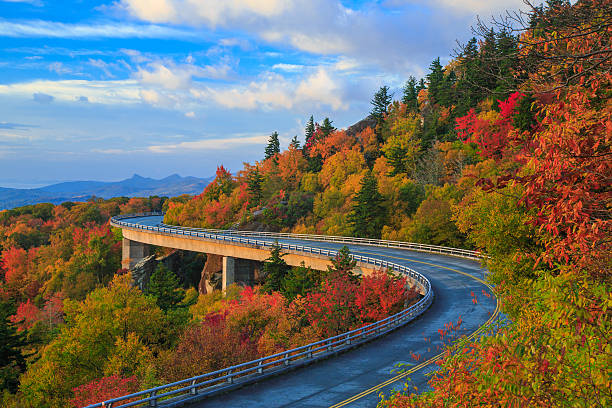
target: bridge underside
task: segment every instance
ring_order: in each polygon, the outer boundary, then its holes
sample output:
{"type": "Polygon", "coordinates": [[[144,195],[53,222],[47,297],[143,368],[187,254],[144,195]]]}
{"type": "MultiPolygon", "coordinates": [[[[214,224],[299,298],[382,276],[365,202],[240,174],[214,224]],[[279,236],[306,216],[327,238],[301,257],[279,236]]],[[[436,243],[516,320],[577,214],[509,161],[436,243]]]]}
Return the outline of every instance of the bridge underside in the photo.
{"type": "MultiPolygon", "coordinates": [[[[224,289],[232,283],[240,283],[248,285],[252,285],[255,281],[258,265],[270,256],[269,249],[254,245],[236,245],[236,243],[227,244],[214,240],[192,236],[184,237],[167,234],[123,228],[123,259],[122,264],[124,268],[129,269],[143,257],[148,255],[148,245],[152,245],[223,256],[223,271],[222,288],[224,289]]],[[[326,270],[331,264],[329,257],[316,254],[305,254],[295,251],[285,251],[284,260],[291,266],[298,266],[303,264],[316,270],[326,270]]],[[[358,262],[355,272],[368,275],[376,270],[370,265],[358,262]]]]}

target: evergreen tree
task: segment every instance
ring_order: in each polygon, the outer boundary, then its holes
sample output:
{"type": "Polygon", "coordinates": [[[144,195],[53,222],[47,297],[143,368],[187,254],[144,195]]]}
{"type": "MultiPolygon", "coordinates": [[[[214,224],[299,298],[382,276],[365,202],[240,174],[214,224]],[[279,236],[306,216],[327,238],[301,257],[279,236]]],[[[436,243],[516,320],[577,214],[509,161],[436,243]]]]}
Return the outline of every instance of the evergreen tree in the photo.
{"type": "Polygon", "coordinates": [[[249,202],[251,207],[259,205],[261,203],[262,195],[262,186],[264,178],[257,167],[252,171],[250,172],[247,178],[247,189],[250,194],[250,198],[249,202]]]}
{"type": "Polygon", "coordinates": [[[426,85],[425,80],[422,78],[421,78],[417,87],[417,95],[422,90],[427,88],[426,85]]]}
{"type": "Polygon", "coordinates": [[[388,107],[392,101],[393,95],[389,93],[389,87],[385,85],[378,90],[371,101],[372,107],[370,114],[376,118],[380,123],[387,111],[388,111],[388,107]]]}
{"type": "Polygon", "coordinates": [[[343,246],[338,252],[338,254],[333,258],[331,260],[332,265],[328,267],[328,274],[346,274],[353,279],[356,280],[359,278],[352,272],[356,265],[356,261],[351,257],[350,252],[347,246],[343,246]]]}
{"type": "Polygon", "coordinates": [[[358,237],[373,238],[380,238],[381,231],[385,221],[385,210],[382,204],[384,199],[378,191],[377,180],[369,170],[360,182],[360,189],[355,198],[355,203],[349,216],[349,221],[352,227],[354,236],[358,237]]]}
{"type": "Polygon", "coordinates": [[[331,124],[334,122],[328,119],[330,118],[326,117],[319,128],[322,134],[322,137],[326,137],[334,131],[337,129],[331,124]]]}
{"type": "Polygon", "coordinates": [[[312,115],[311,116],[308,121],[305,130],[305,144],[309,144],[308,143],[314,135],[315,129],[314,119],[312,115]]]}
{"type": "Polygon", "coordinates": [[[265,151],[265,160],[275,156],[276,154],[280,153],[280,144],[278,136],[278,135],[277,131],[273,132],[269,139],[268,145],[266,146],[265,151]]]}
{"type": "Polygon", "coordinates": [[[160,263],[150,278],[147,294],[154,298],[156,300],[156,304],[165,312],[181,307],[180,304],[185,298],[185,290],[180,287],[180,283],[178,277],[170,270],[167,267],[160,263]]]}
{"type": "Polygon", "coordinates": [[[290,143],[289,147],[296,150],[299,149],[300,149],[300,142],[297,135],[295,135],[290,142],[290,143]]]}
{"type": "Polygon", "coordinates": [[[445,80],[444,69],[440,63],[440,59],[436,58],[430,65],[430,72],[427,76],[429,94],[428,92],[429,99],[433,104],[437,103],[440,104],[443,98],[443,95],[446,90],[446,85],[445,80]]]}
{"type": "Polygon", "coordinates": [[[25,338],[23,334],[17,332],[17,329],[13,323],[9,321],[9,316],[13,315],[16,311],[13,303],[9,301],[0,301],[0,395],[3,390],[7,390],[12,393],[16,392],[19,384],[19,377],[26,367],[26,362],[21,350],[26,344],[25,338]]]}
{"type": "Polygon", "coordinates": [[[321,281],[321,273],[305,266],[303,261],[300,266],[291,268],[291,269],[283,279],[281,292],[286,299],[293,301],[298,296],[305,296],[319,285],[321,281]]]}
{"type": "Polygon", "coordinates": [[[282,289],[283,281],[290,268],[283,258],[284,254],[283,254],[280,246],[277,241],[273,246],[270,252],[270,257],[265,260],[263,266],[264,278],[265,280],[262,289],[269,293],[273,291],[279,291],[282,289]]]}
{"type": "Polygon", "coordinates": [[[414,112],[418,110],[418,102],[417,98],[418,94],[416,77],[410,76],[405,85],[403,89],[403,94],[402,101],[407,107],[407,111],[414,112]]]}

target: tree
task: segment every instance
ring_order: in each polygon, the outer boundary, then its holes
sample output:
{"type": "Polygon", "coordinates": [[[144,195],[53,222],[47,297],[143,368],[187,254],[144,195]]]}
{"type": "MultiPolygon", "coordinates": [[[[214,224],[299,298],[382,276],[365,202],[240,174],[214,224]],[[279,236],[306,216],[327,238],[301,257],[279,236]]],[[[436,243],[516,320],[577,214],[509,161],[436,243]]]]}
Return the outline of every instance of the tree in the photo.
{"type": "Polygon", "coordinates": [[[393,95],[389,93],[389,87],[385,85],[378,90],[371,101],[372,109],[370,114],[375,117],[378,121],[380,123],[387,112],[389,104],[391,103],[393,95]]]}
{"type": "Polygon", "coordinates": [[[157,267],[155,271],[151,276],[147,290],[147,294],[154,298],[158,306],[165,312],[167,312],[178,307],[185,297],[185,290],[180,287],[180,283],[178,277],[164,265],[161,262],[157,267]]]}
{"type": "Polygon", "coordinates": [[[382,206],[383,198],[379,192],[377,186],[377,181],[371,171],[368,171],[360,182],[360,189],[355,198],[355,203],[352,208],[352,211],[349,217],[349,221],[355,236],[359,237],[374,238],[380,238],[381,231],[385,221],[386,216],[384,207],[382,206]]]}
{"type": "Polygon", "coordinates": [[[249,192],[250,196],[249,205],[252,207],[257,206],[261,203],[262,195],[262,185],[264,181],[264,177],[256,166],[249,174],[247,178],[247,188],[249,192]]]}
{"type": "Polygon", "coordinates": [[[356,277],[353,273],[353,269],[356,267],[356,262],[351,256],[349,248],[347,246],[343,246],[338,252],[336,256],[331,259],[332,266],[328,266],[328,273],[333,275],[334,274],[346,275],[350,277],[355,281],[356,277]]]}
{"type": "Polygon", "coordinates": [[[430,65],[430,72],[427,76],[428,84],[428,92],[429,98],[432,103],[437,103],[442,104],[443,98],[444,93],[447,92],[445,81],[444,69],[440,63],[440,60],[438,56],[430,65]]]}
{"type": "Polygon", "coordinates": [[[305,128],[305,143],[308,144],[308,141],[313,137],[315,130],[315,128],[314,119],[312,115],[309,119],[305,128]]]}
{"type": "Polygon", "coordinates": [[[283,258],[284,254],[283,254],[280,246],[277,241],[270,251],[270,256],[264,262],[263,271],[265,280],[262,289],[269,293],[273,291],[280,291],[282,288],[283,280],[289,271],[289,267],[283,258]]]}
{"type": "Polygon", "coordinates": [[[291,269],[283,279],[281,292],[287,300],[292,301],[299,296],[305,296],[317,287],[321,281],[321,273],[305,266],[304,262],[299,266],[291,268],[291,269]]]}
{"type": "Polygon", "coordinates": [[[280,153],[280,144],[278,136],[278,134],[275,130],[270,137],[268,143],[268,144],[265,149],[265,160],[272,158],[277,154],[280,153]]]}
{"type": "Polygon", "coordinates": [[[406,105],[408,111],[414,112],[418,111],[418,101],[417,97],[418,95],[417,82],[415,76],[410,76],[405,85],[403,91],[402,103],[406,105]]]}
{"type": "Polygon", "coordinates": [[[24,335],[17,332],[17,327],[8,318],[16,312],[14,304],[9,301],[0,301],[0,339],[3,339],[0,343],[0,391],[7,390],[12,393],[16,392],[19,382],[19,375],[25,370],[26,364],[22,350],[26,343],[24,335]]]}
{"type": "Polygon", "coordinates": [[[329,120],[327,116],[323,121],[319,129],[322,135],[322,139],[328,136],[333,132],[337,129],[332,125],[333,121],[329,120]]]}
{"type": "Polygon", "coordinates": [[[296,149],[294,150],[300,149],[300,142],[297,135],[295,135],[292,139],[289,145],[290,150],[291,149],[296,149]]]}

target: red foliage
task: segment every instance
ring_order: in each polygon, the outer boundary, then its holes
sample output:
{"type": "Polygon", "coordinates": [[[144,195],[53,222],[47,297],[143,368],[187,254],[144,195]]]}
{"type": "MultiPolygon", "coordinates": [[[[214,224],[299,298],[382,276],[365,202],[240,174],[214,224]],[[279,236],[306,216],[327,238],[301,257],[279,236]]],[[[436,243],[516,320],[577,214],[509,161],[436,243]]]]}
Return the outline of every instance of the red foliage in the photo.
{"type": "Polygon", "coordinates": [[[384,272],[379,270],[372,275],[363,277],[355,298],[355,303],[359,311],[359,318],[362,323],[372,323],[387,317],[402,310],[407,299],[412,299],[416,297],[416,293],[414,288],[409,291],[405,290],[407,282],[406,278],[402,278],[394,279],[384,272]]]}
{"type": "Polygon", "coordinates": [[[96,379],[73,389],[74,396],[70,401],[71,406],[78,408],[101,402],[136,392],[138,389],[138,379],[134,376],[123,378],[113,374],[112,376],[96,379]]]}
{"type": "Polygon", "coordinates": [[[20,303],[17,308],[17,310],[15,315],[10,316],[9,320],[17,325],[18,331],[28,330],[38,321],[42,319],[42,314],[41,310],[28,299],[25,303],[20,303]]]}
{"type": "Polygon", "coordinates": [[[2,267],[4,271],[4,278],[7,283],[12,284],[17,284],[24,279],[27,273],[28,257],[27,251],[18,247],[12,247],[2,252],[2,267]]]}

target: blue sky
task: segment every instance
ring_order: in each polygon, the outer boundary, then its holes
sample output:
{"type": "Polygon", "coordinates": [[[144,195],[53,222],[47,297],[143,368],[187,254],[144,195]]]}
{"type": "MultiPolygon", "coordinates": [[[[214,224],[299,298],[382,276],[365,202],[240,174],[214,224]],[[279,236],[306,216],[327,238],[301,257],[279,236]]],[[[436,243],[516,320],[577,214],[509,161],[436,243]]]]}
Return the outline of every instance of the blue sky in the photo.
{"type": "Polygon", "coordinates": [[[137,174],[158,178],[174,173],[204,177],[212,175],[219,163],[234,171],[262,157],[268,134],[278,130],[284,147],[296,133],[302,141],[304,124],[311,113],[318,122],[328,115],[340,129],[366,117],[372,93],[385,84],[398,91],[409,75],[424,76],[430,61],[439,56],[446,62],[457,41],[466,41],[477,14],[486,19],[522,5],[521,0],[381,0],[377,1],[299,0],[79,0],[0,0],[0,187],[27,187],[74,179],[117,180],[137,174]]]}

